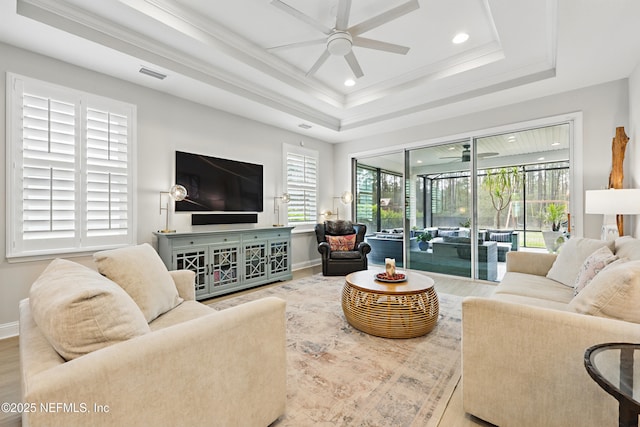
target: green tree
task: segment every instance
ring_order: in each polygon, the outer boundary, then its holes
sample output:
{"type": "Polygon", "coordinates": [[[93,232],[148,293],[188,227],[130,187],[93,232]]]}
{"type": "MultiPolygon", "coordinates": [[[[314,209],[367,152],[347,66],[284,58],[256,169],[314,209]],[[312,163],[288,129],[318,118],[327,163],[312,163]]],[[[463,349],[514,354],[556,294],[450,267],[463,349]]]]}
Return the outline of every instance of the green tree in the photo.
{"type": "Polygon", "coordinates": [[[516,167],[511,168],[487,169],[481,185],[489,194],[492,205],[495,211],[494,222],[494,227],[498,229],[502,227],[501,218],[502,212],[508,207],[514,196],[520,189],[524,176],[522,172],[516,167]]]}

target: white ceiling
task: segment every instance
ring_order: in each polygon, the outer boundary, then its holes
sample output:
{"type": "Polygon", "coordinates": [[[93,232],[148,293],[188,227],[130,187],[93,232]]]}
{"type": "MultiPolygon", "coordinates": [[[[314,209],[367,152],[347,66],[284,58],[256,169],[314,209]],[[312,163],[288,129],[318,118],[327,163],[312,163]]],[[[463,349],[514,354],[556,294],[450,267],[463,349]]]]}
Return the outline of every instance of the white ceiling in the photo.
{"type": "MultiPolygon", "coordinates": [[[[364,37],[409,47],[409,53],[402,55],[354,46],[353,51],[365,75],[350,89],[342,83],[353,74],[343,57],[332,56],[311,76],[305,75],[324,51],[324,43],[296,48],[269,50],[274,46],[326,38],[322,32],[265,0],[204,1],[200,0],[1,0],[0,5],[0,40],[87,68],[263,122],[331,142],[341,142],[413,126],[434,120],[627,77],[640,61],[640,39],[635,32],[640,18],[640,0],[417,0],[419,8],[364,33],[364,37]],[[161,81],[138,73],[141,65],[168,75],[161,81]],[[455,46],[450,40],[461,31],[470,35],[468,42],[455,46]],[[310,125],[311,129],[301,129],[300,124],[310,125]]],[[[281,0],[286,4],[330,28],[334,27],[339,0],[281,0]]],[[[349,27],[409,2],[405,0],[353,0],[350,7],[349,27]]]]}

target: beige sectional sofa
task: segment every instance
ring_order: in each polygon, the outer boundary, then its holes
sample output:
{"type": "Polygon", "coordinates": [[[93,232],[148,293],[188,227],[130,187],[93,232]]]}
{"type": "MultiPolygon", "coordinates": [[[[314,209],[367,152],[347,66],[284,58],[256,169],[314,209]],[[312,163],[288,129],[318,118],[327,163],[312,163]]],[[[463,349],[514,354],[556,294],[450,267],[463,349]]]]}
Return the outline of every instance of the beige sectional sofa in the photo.
{"type": "Polygon", "coordinates": [[[23,405],[23,426],[267,426],[284,413],[286,398],[285,301],[275,298],[267,298],[220,311],[195,301],[194,273],[187,270],[168,272],[150,245],[133,247],[98,253],[94,256],[99,272],[67,260],[54,260],[31,287],[30,298],[20,302],[20,335],[19,339],[23,405]]]}
{"type": "Polygon", "coordinates": [[[640,241],[629,236],[609,243],[588,239],[570,239],[559,255],[510,251],[507,256],[507,273],[490,298],[469,297],[464,300],[462,329],[463,403],[466,412],[502,427],[578,426],[585,427],[617,426],[618,418],[617,401],[598,386],[589,376],[584,366],[584,351],[592,345],[608,342],[640,342],[640,241]],[[593,271],[590,281],[587,273],[595,256],[595,251],[603,252],[606,245],[614,255],[593,271]],[[576,280],[586,278],[588,283],[576,296],[574,286],[576,280]]]}

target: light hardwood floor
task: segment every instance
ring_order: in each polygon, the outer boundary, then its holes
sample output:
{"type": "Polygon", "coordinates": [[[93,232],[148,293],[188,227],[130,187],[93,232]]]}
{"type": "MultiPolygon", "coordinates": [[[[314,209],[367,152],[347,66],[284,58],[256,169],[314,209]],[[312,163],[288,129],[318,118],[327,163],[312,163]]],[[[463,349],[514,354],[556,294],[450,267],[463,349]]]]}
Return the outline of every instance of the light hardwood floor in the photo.
{"type": "MultiPolygon", "coordinates": [[[[0,402],[19,403],[20,399],[19,359],[18,348],[18,337],[13,337],[8,339],[0,340],[0,402]]],[[[488,296],[495,286],[487,282],[475,282],[464,279],[453,279],[449,276],[440,276],[436,274],[428,274],[435,279],[437,291],[462,296],[488,296]]],[[[462,407],[462,395],[459,383],[449,402],[439,426],[444,427],[463,427],[492,426],[465,413],[462,407]]],[[[21,427],[21,422],[19,415],[0,412],[0,427],[21,427]]],[[[319,266],[294,272],[294,279],[300,278],[321,272],[319,266]]],[[[238,292],[231,296],[219,297],[226,298],[238,296],[238,292]]],[[[268,286],[277,286],[283,283],[276,283],[268,286]]]]}

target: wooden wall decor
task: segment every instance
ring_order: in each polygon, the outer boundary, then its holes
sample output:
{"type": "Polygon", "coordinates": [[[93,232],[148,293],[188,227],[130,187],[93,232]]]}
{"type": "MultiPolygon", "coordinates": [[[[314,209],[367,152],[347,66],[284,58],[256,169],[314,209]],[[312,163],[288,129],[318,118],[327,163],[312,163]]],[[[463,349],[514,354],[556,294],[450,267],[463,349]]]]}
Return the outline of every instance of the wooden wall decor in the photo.
{"type": "MultiPolygon", "coordinates": [[[[623,184],[623,165],[626,147],[629,139],[624,130],[624,127],[617,127],[615,136],[612,141],[612,166],[609,179],[609,189],[621,189],[623,184]]],[[[623,226],[623,215],[617,215],[616,218],[619,234],[621,237],[624,233],[623,226]]]]}

